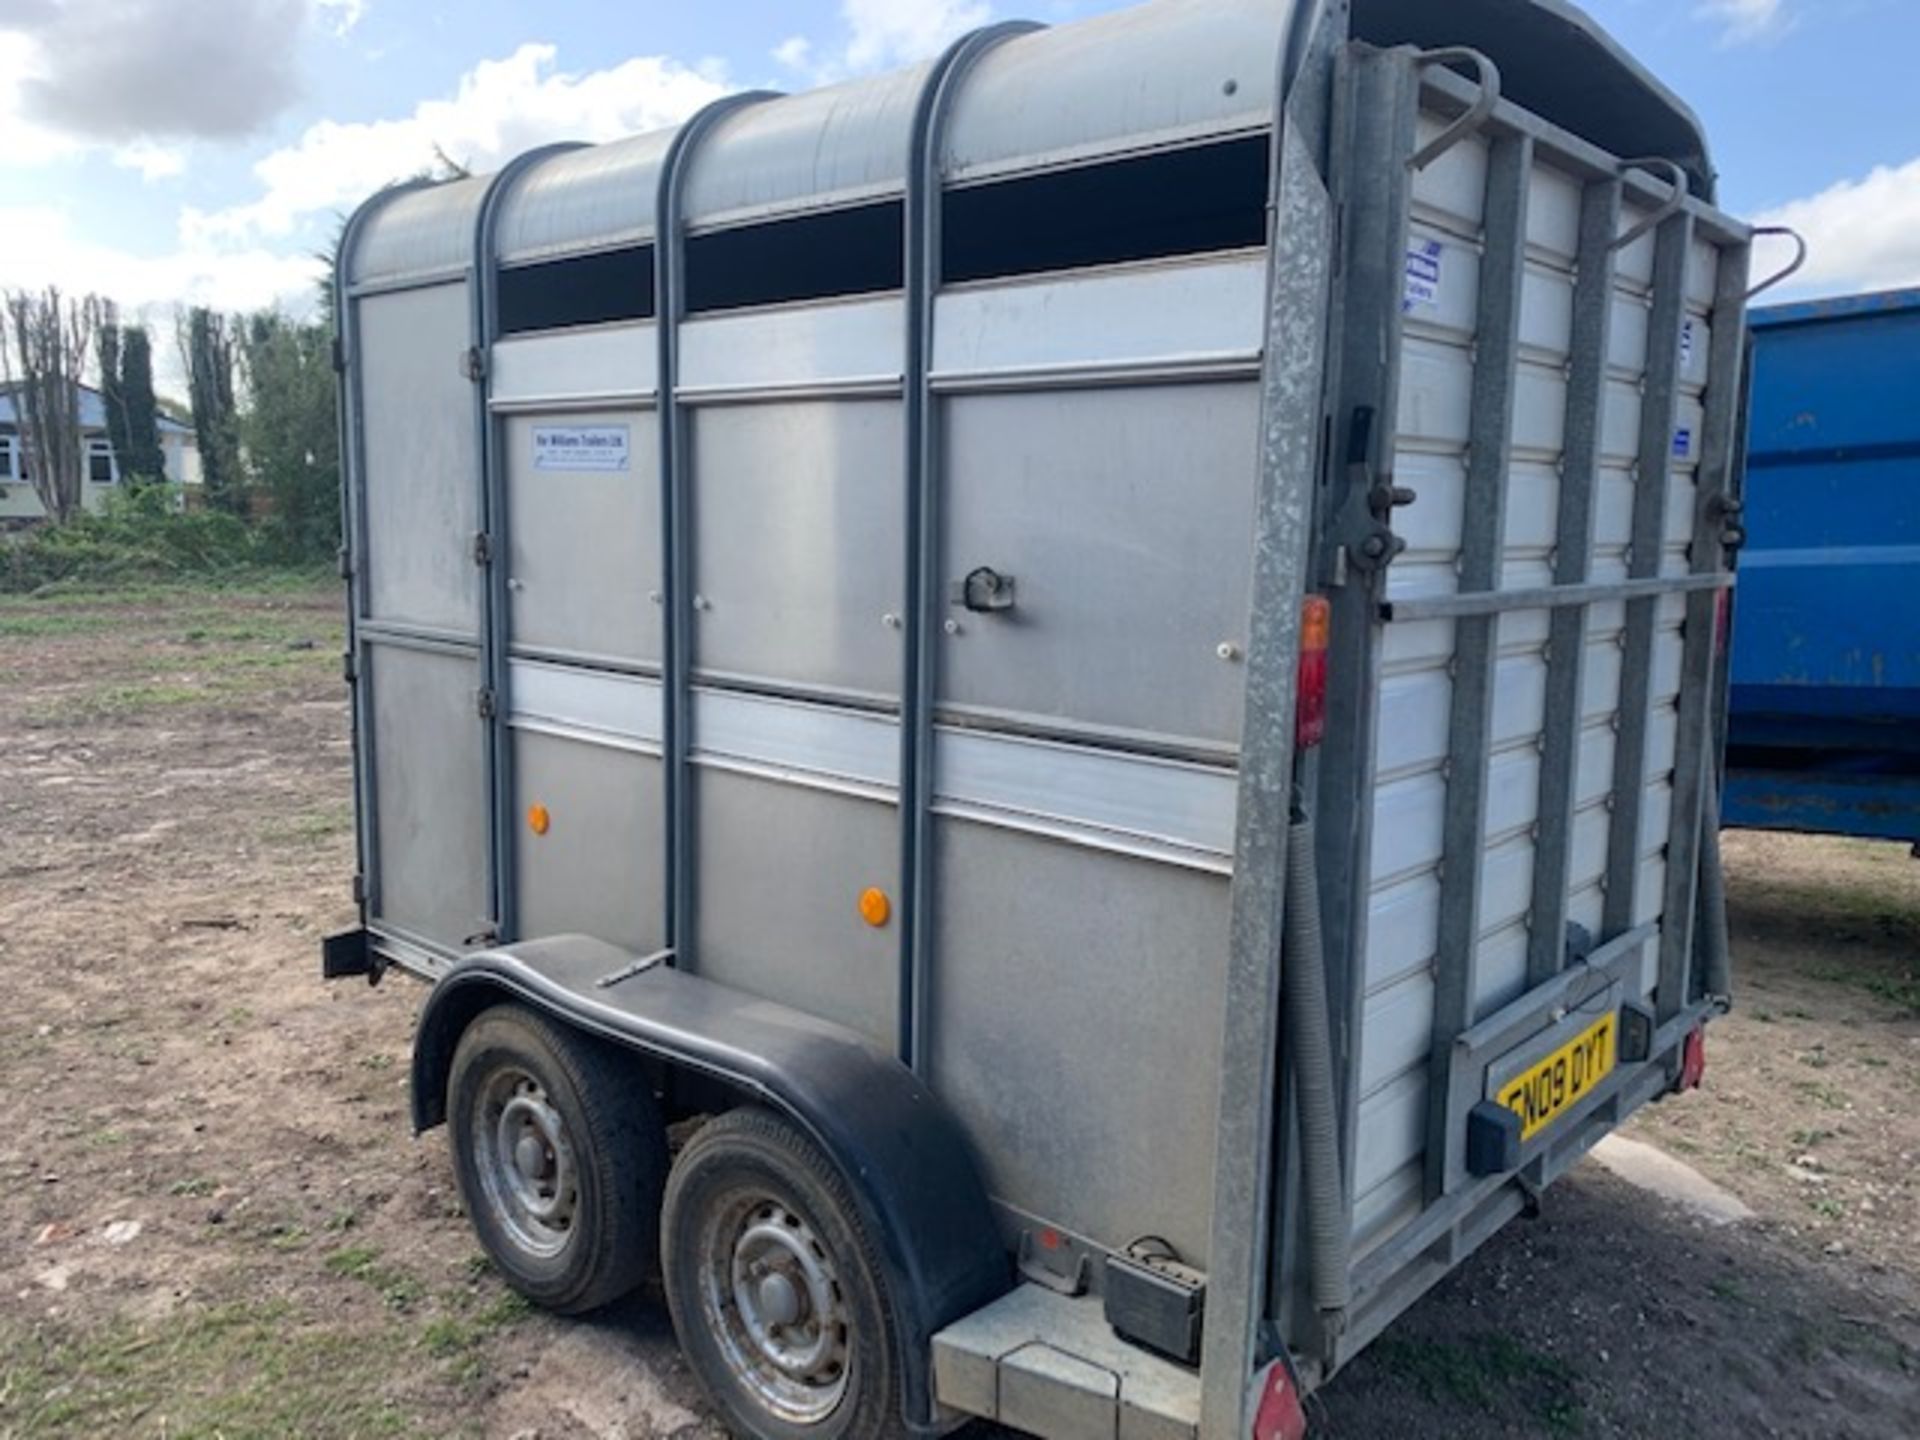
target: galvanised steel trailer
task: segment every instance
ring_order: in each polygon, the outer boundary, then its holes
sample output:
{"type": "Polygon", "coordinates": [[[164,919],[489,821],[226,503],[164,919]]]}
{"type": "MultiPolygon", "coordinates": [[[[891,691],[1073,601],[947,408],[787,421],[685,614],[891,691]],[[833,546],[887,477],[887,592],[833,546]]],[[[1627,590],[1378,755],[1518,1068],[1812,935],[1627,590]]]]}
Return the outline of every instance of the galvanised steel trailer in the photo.
{"type": "Polygon", "coordinates": [[[1298,1435],[1301,1399],[1639,1105],[1699,1079],[1702,1024],[1726,999],[1725,942],[1702,849],[1740,380],[1750,231],[1714,209],[1705,142],[1689,113],[1568,5],[1538,1],[1163,0],[1058,30],[995,26],[920,68],[789,98],[737,95],[669,133],[530,154],[494,176],[386,191],[353,216],[338,261],[363,928],[328,942],[328,974],[405,969],[432,981],[412,1063],[415,1125],[448,1125],[461,1187],[487,1252],[526,1295],[574,1312],[633,1288],[657,1258],[682,1345],[730,1424],[761,1437],[930,1432],[973,1414],[1050,1436],[1298,1435]]]}
{"type": "Polygon", "coordinates": [[[1735,611],[1724,819],[1731,825],[1920,841],[1920,529],[1920,289],[1770,307],[1753,314],[1752,398],[1744,479],[1745,577],[1735,611]]]}

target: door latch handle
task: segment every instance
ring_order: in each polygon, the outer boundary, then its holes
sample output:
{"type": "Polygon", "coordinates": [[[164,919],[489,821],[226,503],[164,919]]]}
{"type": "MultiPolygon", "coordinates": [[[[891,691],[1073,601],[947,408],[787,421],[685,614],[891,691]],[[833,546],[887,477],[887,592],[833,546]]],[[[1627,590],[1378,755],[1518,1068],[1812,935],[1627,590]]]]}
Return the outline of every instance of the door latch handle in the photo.
{"type": "Polygon", "coordinates": [[[971,571],[964,579],[953,586],[953,603],[975,613],[1004,612],[1015,608],[1016,584],[1014,577],[1000,573],[990,567],[981,566],[971,571]]]}

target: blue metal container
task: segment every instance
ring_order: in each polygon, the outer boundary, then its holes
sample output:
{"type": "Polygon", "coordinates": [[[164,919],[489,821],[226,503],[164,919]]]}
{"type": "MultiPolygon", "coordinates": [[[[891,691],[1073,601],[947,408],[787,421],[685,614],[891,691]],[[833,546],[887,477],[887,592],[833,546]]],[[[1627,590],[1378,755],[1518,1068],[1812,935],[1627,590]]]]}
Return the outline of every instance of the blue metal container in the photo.
{"type": "Polygon", "coordinates": [[[1733,640],[1726,824],[1920,841],[1920,289],[1767,308],[1753,312],[1754,369],[1745,494],[1749,542],[1742,556],[1733,640]]]}

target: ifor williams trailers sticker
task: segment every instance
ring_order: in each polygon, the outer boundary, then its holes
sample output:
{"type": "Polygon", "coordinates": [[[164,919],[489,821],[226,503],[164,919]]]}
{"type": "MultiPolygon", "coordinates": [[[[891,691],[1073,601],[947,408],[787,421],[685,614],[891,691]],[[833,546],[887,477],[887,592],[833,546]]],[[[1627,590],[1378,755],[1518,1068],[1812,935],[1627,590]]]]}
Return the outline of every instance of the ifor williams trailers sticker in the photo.
{"type": "Polygon", "coordinates": [[[535,470],[556,471],[624,472],[629,469],[630,428],[625,425],[599,426],[535,426],[532,432],[533,462],[535,470]]]}

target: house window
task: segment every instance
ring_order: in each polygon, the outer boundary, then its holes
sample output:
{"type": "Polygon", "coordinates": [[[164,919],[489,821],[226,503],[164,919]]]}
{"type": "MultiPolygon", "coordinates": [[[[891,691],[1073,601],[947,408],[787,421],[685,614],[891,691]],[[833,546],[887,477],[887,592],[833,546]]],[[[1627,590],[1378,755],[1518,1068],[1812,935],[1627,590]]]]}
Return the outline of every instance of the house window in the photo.
{"type": "Polygon", "coordinates": [[[110,442],[96,439],[88,442],[87,460],[88,464],[88,477],[91,484],[114,484],[118,477],[117,469],[110,442]]]}
{"type": "Polygon", "coordinates": [[[0,434],[0,482],[7,482],[23,478],[19,472],[17,438],[11,434],[0,434]]]}

